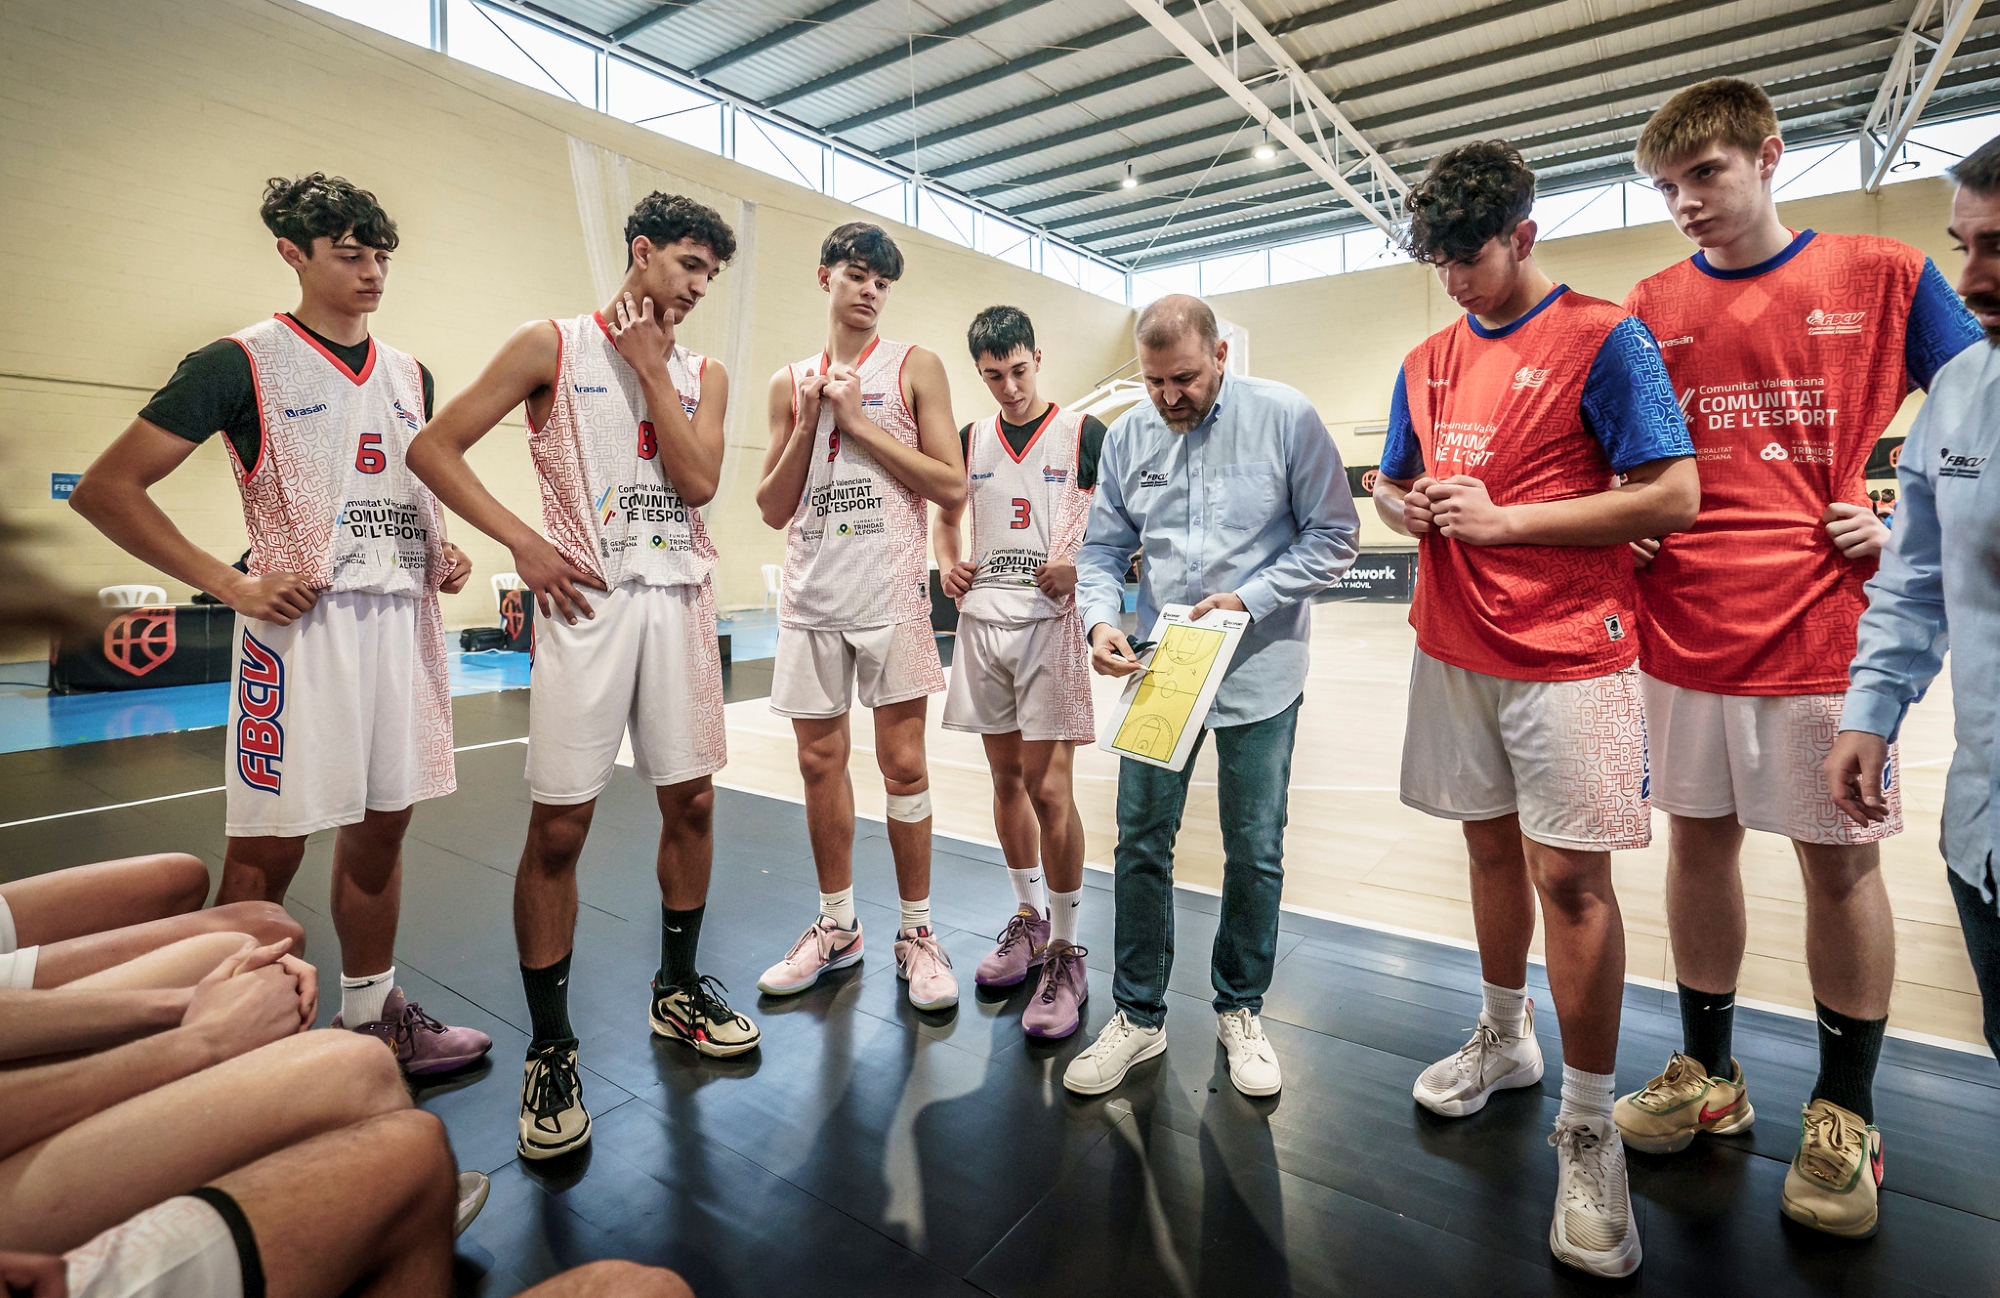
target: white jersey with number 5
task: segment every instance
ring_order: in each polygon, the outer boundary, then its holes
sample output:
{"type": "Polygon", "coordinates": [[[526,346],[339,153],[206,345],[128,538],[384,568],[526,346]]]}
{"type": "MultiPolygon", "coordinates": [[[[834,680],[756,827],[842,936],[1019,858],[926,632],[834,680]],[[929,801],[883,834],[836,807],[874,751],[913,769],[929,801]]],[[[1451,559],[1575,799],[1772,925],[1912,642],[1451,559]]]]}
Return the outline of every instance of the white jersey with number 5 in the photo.
{"type": "Polygon", "coordinates": [[[250,361],[262,429],[262,452],[248,469],[230,452],[241,490],[251,544],[249,572],[295,572],[314,589],[414,596],[435,591],[449,573],[442,563],[443,525],[440,504],[407,468],[404,453],[423,423],[422,371],[413,357],[370,339],[366,362],[356,373],[282,315],[230,334],[250,361]]]}
{"type": "MultiPolygon", "coordinates": [[[[596,313],[552,322],[559,334],[560,358],[551,409],[540,428],[531,428],[529,443],[540,481],[545,536],[566,560],[613,590],[627,581],[656,586],[700,585],[715,567],[716,552],[698,511],[686,503],[666,476],[659,455],[658,437],[638,375],[616,350],[601,314],[596,313]]],[[[667,364],[685,413],[692,419],[699,404],[706,358],[675,345],[667,364]]]]}
{"type": "Polygon", "coordinates": [[[960,601],[961,613],[995,624],[1016,625],[1062,616],[1075,608],[1073,595],[1054,600],[1038,589],[1035,574],[1044,564],[1072,560],[1084,537],[1092,493],[1077,488],[1084,415],[1051,406],[1027,444],[1017,456],[1001,432],[997,414],[972,425],[968,448],[971,549],[977,569],[971,589],[960,601]]]}
{"type": "MultiPolygon", "coordinates": [[[[822,403],[805,490],[789,525],[779,604],[780,625],[815,630],[856,630],[929,619],[927,515],[924,499],[899,481],[852,439],[839,435],[831,408],[822,403]]],[[[902,393],[902,373],[913,346],[875,339],[857,363],[863,416],[912,449],[920,447],[917,421],[902,393]]],[[[795,413],[800,382],[825,371],[829,358],[823,353],[790,366],[795,413]]]]}

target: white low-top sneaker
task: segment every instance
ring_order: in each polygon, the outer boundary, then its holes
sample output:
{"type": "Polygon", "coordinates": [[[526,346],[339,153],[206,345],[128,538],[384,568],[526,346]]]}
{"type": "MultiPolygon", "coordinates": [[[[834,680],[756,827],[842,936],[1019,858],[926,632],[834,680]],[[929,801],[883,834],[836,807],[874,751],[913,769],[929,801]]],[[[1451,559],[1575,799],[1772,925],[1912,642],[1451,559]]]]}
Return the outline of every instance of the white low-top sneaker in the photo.
{"type": "Polygon", "coordinates": [[[1133,1023],[1121,1009],[1115,1014],[1090,1047],[1073,1059],[1065,1070],[1063,1081],[1066,1088],[1079,1094],[1095,1096],[1120,1086],[1131,1066],[1163,1053],[1167,1044],[1163,1028],[1145,1028],[1133,1023]]]}
{"type": "Polygon", "coordinates": [[[1231,1083],[1245,1096],[1266,1097],[1277,1093],[1281,1088],[1281,1073],[1275,1051],[1263,1032],[1259,1018],[1246,1007],[1217,1014],[1217,1035],[1225,1049],[1231,1083]]]}
{"type": "Polygon", "coordinates": [[[1627,1277],[1642,1261],[1641,1241],[1631,1211],[1623,1141],[1610,1115],[1571,1114],[1559,1117],[1549,1140],[1558,1153],[1558,1186],[1549,1244],[1556,1259],[1590,1274],[1611,1278],[1627,1277]]]}
{"type": "Polygon", "coordinates": [[[1413,1086],[1413,1097],[1417,1102],[1444,1117],[1465,1117],[1482,1109],[1495,1091],[1537,1085],[1543,1077],[1545,1063],[1533,1028],[1533,1001],[1526,1006],[1521,1036],[1504,1035],[1483,1013],[1465,1046],[1426,1069],[1413,1086]]]}

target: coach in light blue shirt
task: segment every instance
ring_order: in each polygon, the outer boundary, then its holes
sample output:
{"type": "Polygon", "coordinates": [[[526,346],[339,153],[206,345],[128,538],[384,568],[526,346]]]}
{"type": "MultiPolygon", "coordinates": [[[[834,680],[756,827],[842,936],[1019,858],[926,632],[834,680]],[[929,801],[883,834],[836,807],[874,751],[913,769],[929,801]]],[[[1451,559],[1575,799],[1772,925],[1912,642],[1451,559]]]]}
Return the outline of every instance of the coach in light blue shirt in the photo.
{"type": "MultiPolygon", "coordinates": [[[[1212,954],[1213,1001],[1233,1083],[1247,1095],[1273,1095],[1280,1087],[1279,1065],[1257,1018],[1272,972],[1277,934],[1290,760],[1308,661],[1312,595],[1333,584],[1356,558],[1357,515],[1339,454],[1310,401],[1284,384],[1229,374],[1215,316],[1200,299],[1176,295],[1157,300],[1140,315],[1135,334],[1149,400],[1114,420],[1104,440],[1086,540],[1077,554],[1078,596],[1098,673],[1122,677],[1140,669],[1118,622],[1131,555],[1142,552],[1139,627],[1149,632],[1163,603],[1192,604],[1197,617],[1221,607],[1252,617],[1204,724],[1217,742],[1219,811],[1226,856],[1220,922],[1212,954]]],[[[1172,857],[1194,759],[1180,773],[1124,758],[1120,766],[1116,868],[1116,970],[1112,989],[1119,1013],[1065,1073],[1068,1088],[1095,1095],[1118,1086],[1130,1066],[1161,1052],[1173,939],[1172,857]]]]}

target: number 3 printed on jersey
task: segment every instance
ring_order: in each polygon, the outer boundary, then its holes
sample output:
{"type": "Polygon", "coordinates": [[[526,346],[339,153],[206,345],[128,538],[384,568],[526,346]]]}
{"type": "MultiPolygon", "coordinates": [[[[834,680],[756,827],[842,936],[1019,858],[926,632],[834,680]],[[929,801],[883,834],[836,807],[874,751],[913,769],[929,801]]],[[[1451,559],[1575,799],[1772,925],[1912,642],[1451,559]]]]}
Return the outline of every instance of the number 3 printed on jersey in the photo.
{"type": "Polygon", "coordinates": [[[1013,498],[1011,502],[1014,512],[1014,517],[1010,524],[1010,530],[1022,530],[1030,528],[1031,502],[1023,498],[1013,498]]]}
{"type": "Polygon", "coordinates": [[[386,455],[381,448],[382,436],[376,433],[365,433],[360,436],[355,465],[358,470],[365,474],[379,474],[385,470],[387,462],[386,455]]]}

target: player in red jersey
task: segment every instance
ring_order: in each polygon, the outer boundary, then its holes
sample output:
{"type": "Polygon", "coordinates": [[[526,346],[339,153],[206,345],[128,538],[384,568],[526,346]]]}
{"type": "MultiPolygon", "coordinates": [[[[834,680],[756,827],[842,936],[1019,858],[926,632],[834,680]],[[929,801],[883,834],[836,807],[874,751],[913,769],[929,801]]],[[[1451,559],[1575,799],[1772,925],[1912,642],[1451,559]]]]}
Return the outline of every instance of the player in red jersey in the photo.
{"type": "Polygon", "coordinates": [[[1544,1068],[1525,988],[1538,893],[1547,930],[1548,975],[1562,1026],[1564,1077],[1557,1127],[1558,1190],[1549,1246],[1561,1261],[1601,1276],[1629,1275],[1642,1259],[1612,1112],[1624,966],[1623,928],[1611,880],[1610,852],[1649,843],[1645,731],[1632,629],[1637,597],[1627,542],[1688,525],[1700,495],[1691,448],[1651,336],[1617,306],[1555,286],[1534,262],[1533,174],[1511,145],[1487,140],[1442,155],[1409,199],[1411,255],[1434,266],[1446,291],[1468,314],[1411,351],[1398,375],[1375,501],[1386,523],[1420,541],[1421,557],[1411,619],[1417,633],[1402,774],[1402,800],[1431,814],[1464,822],[1483,979],[1483,1010],[1467,1044],[1420,1075],[1413,1096],[1444,1117],[1476,1113],[1496,1090],[1537,1084],[1544,1068]]]}
{"type": "Polygon", "coordinates": [[[1747,939],[1739,856],[1746,826],[1793,839],[1806,889],[1807,960],[1819,1017],[1820,1069],[1782,1206],[1793,1219],[1839,1235],[1873,1232],[1881,1141],[1873,1126],[1872,1081],[1893,985],[1894,928],[1876,843],[1902,827],[1893,757],[1883,776],[1887,818],[1864,826],[1842,817],[1820,771],[1839,725],[1866,581],[1889,534],[1867,500],[1863,467],[1906,395],[1981,335],[1976,323],[1922,252],[1884,238],[1787,230],[1771,189],[1783,147],[1769,98],[1753,83],[1717,78],[1676,94],[1645,127],[1635,162],[1660,190],[1696,255],[1636,285],[1625,304],[1657,337],[1699,456],[1703,500],[1694,527],[1665,541],[1639,541],[1640,641],[1656,803],[1671,816],[1666,898],[1685,1040],[1659,1077],[1619,1102],[1616,1116],[1627,1144],[1654,1153],[1684,1149],[1700,1132],[1741,1132],[1754,1120],[1744,1077],[1731,1055],[1734,994],[1747,939]]]}
{"type": "Polygon", "coordinates": [[[341,944],[341,1010],[334,1023],[384,1039],[411,1074],[443,1073],[476,1062],[491,1046],[486,1033],[438,1024],[393,986],[404,836],[416,801],[447,795],[456,788],[446,648],[437,593],[461,590],[472,570],[463,553],[445,541],[438,501],[406,470],[404,451],[431,410],[432,376],[413,358],[372,338],[368,318],[379,307],[398,233],[372,194],[339,177],[314,174],[269,182],[260,214],[301,288],[298,308],[248,326],[187,356],[130,427],[93,463],[71,499],[72,507],[133,556],[222,601],[237,613],[225,781],[226,855],[216,901],[283,900],[312,833],[335,827],[330,913],[341,944]],[[245,572],[190,543],[147,493],[217,431],[225,434],[252,544],[245,572]]]}

